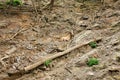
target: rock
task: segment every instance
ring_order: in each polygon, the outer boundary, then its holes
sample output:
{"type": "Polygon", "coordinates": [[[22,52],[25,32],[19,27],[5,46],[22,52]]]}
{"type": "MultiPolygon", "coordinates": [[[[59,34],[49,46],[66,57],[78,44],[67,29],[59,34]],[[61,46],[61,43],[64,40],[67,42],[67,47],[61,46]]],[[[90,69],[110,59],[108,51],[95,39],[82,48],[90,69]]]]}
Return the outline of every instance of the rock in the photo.
{"type": "Polygon", "coordinates": [[[80,25],[80,27],[84,27],[84,28],[88,27],[88,24],[84,22],[80,25]]]}
{"type": "Polygon", "coordinates": [[[87,41],[93,39],[95,39],[101,36],[101,33],[100,32],[96,30],[95,31],[89,30],[85,30],[87,31],[82,31],[84,32],[79,33],[76,35],[74,37],[70,45],[71,46],[77,45],[78,44],[82,44],[87,41]]]}
{"type": "Polygon", "coordinates": [[[92,26],[95,27],[100,27],[100,24],[96,23],[92,26]]]}
{"type": "Polygon", "coordinates": [[[115,80],[110,76],[106,76],[108,77],[103,78],[103,80],[115,80]]]}
{"type": "Polygon", "coordinates": [[[52,40],[52,38],[48,38],[50,37],[46,38],[39,38],[34,42],[37,44],[42,44],[40,45],[50,43],[52,40]]]}
{"type": "Polygon", "coordinates": [[[115,80],[120,80],[120,75],[116,75],[114,76],[113,76],[115,80]]]}
{"type": "Polygon", "coordinates": [[[100,65],[93,66],[93,68],[91,69],[96,70],[102,70],[108,67],[107,66],[106,64],[98,64],[100,65]]]}
{"type": "Polygon", "coordinates": [[[112,27],[120,27],[120,20],[118,21],[116,21],[111,24],[112,27]]]}
{"type": "Polygon", "coordinates": [[[85,15],[86,16],[82,16],[81,19],[84,20],[88,20],[89,18],[89,16],[85,15]]]}
{"type": "Polygon", "coordinates": [[[61,36],[60,40],[63,41],[69,41],[72,37],[72,33],[71,32],[67,32],[62,35],[61,36]]]}
{"type": "Polygon", "coordinates": [[[115,54],[114,57],[115,55],[114,59],[118,62],[120,62],[120,52],[116,53],[115,54]]]}
{"type": "Polygon", "coordinates": [[[0,22],[0,29],[6,28],[7,27],[9,23],[7,22],[0,22]]]}
{"type": "Polygon", "coordinates": [[[109,17],[120,16],[120,11],[113,11],[115,12],[111,11],[108,15],[107,13],[107,17],[109,17]]]}
{"type": "Polygon", "coordinates": [[[101,18],[102,17],[101,13],[97,13],[94,18],[97,19],[97,18],[101,18]]]}
{"type": "Polygon", "coordinates": [[[77,21],[76,24],[81,27],[85,28],[88,27],[88,23],[84,21],[77,21]]]}
{"type": "Polygon", "coordinates": [[[35,47],[31,44],[28,44],[26,47],[27,49],[31,50],[35,47]]]}
{"type": "Polygon", "coordinates": [[[118,56],[117,58],[116,56],[116,61],[119,62],[120,62],[120,56],[118,56]]]}
{"type": "Polygon", "coordinates": [[[17,49],[14,45],[13,47],[5,52],[5,53],[9,54],[14,53],[17,49]]]}
{"type": "Polygon", "coordinates": [[[4,78],[9,76],[5,73],[1,73],[3,74],[0,74],[0,78],[3,78],[4,76],[4,78]]]}
{"type": "Polygon", "coordinates": [[[74,0],[77,2],[82,3],[84,1],[82,0],[74,0]]]}
{"type": "Polygon", "coordinates": [[[106,16],[106,18],[112,17],[114,15],[114,11],[112,9],[108,9],[103,13],[101,14],[104,16],[106,16]]]}
{"type": "Polygon", "coordinates": [[[9,77],[8,74],[3,73],[1,74],[0,75],[0,80],[8,80],[10,79],[5,79],[9,77]]]}
{"type": "MultiPolygon", "coordinates": [[[[86,80],[94,80],[95,73],[91,71],[87,72],[86,76],[87,75],[85,79],[86,80]]],[[[79,79],[78,78],[78,80],[79,80],[79,79]]]]}
{"type": "Polygon", "coordinates": [[[120,42],[120,32],[119,31],[112,36],[107,39],[108,42],[106,43],[108,44],[112,46],[112,47],[117,46],[120,42]]]}
{"type": "Polygon", "coordinates": [[[118,1],[114,3],[114,7],[119,10],[120,10],[120,0],[118,0],[118,1]]]}
{"type": "Polygon", "coordinates": [[[74,20],[70,19],[66,21],[71,25],[74,25],[75,24],[74,20]]]}
{"type": "Polygon", "coordinates": [[[104,26],[103,25],[99,23],[96,23],[92,25],[91,28],[94,29],[100,29],[104,26]]]}
{"type": "Polygon", "coordinates": [[[75,21],[71,18],[66,18],[62,21],[65,22],[69,23],[71,25],[75,25],[75,21]]]}
{"type": "Polygon", "coordinates": [[[88,72],[87,75],[92,76],[96,75],[92,72],[88,72]]]}
{"type": "Polygon", "coordinates": [[[113,48],[117,51],[120,51],[120,45],[116,46],[113,48]]]}
{"type": "Polygon", "coordinates": [[[32,45],[29,41],[25,41],[21,43],[24,45],[21,46],[29,50],[31,50],[35,48],[33,45],[33,43],[32,45]]]}
{"type": "Polygon", "coordinates": [[[46,23],[48,23],[49,19],[45,14],[44,16],[42,16],[41,20],[46,23]]]}
{"type": "Polygon", "coordinates": [[[119,73],[120,71],[120,67],[118,66],[110,66],[112,67],[108,68],[109,73],[111,74],[115,73],[119,73]]]}
{"type": "Polygon", "coordinates": [[[94,55],[98,55],[100,51],[97,49],[93,49],[93,50],[85,54],[77,59],[76,59],[72,62],[76,63],[77,68],[78,67],[86,65],[86,62],[89,58],[90,57],[94,55]]]}
{"type": "Polygon", "coordinates": [[[110,16],[120,16],[120,11],[118,10],[119,11],[115,11],[113,14],[113,15],[110,16]]]}
{"type": "Polygon", "coordinates": [[[83,21],[76,21],[76,24],[79,25],[83,24],[85,22],[83,21]]]}
{"type": "Polygon", "coordinates": [[[58,20],[58,16],[54,13],[53,15],[52,13],[53,20],[58,20]]]}

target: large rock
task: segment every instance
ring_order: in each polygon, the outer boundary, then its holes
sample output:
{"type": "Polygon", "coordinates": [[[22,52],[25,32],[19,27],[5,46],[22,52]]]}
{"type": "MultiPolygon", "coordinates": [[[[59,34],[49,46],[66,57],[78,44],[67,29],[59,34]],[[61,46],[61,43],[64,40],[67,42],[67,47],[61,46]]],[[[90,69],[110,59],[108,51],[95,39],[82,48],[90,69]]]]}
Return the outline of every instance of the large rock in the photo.
{"type": "Polygon", "coordinates": [[[76,35],[74,37],[70,45],[70,47],[75,46],[73,45],[81,44],[88,41],[88,40],[92,40],[97,38],[101,36],[100,32],[96,30],[95,31],[91,30],[86,30],[88,31],[84,31],[80,33],[79,33],[76,35]]]}

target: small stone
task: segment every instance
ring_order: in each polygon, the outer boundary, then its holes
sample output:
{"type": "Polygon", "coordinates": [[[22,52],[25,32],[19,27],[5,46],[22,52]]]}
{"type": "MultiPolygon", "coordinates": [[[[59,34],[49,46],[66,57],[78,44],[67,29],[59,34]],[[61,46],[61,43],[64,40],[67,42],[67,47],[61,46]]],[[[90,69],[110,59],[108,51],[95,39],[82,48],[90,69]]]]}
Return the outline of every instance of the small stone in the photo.
{"type": "Polygon", "coordinates": [[[98,15],[96,16],[95,17],[95,18],[99,18],[102,17],[98,15]]]}
{"type": "Polygon", "coordinates": [[[13,47],[5,52],[8,54],[14,53],[17,49],[14,45],[13,47]]]}
{"type": "Polygon", "coordinates": [[[107,68],[106,64],[99,64],[101,65],[97,65],[92,68],[94,70],[101,70],[107,68]]]}
{"type": "Polygon", "coordinates": [[[83,21],[76,21],[76,24],[79,25],[83,24],[85,22],[83,21]]]}
{"type": "Polygon", "coordinates": [[[116,61],[119,62],[120,62],[120,56],[118,56],[117,58],[116,56],[116,61]]]}
{"type": "Polygon", "coordinates": [[[49,67],[44,69],[47,71],[50,71],[51,69],[49,67]]]}
{"type": "Polygon", "coordinates": [[[0,29],[3,29],[7,27],[8,26],[8,22],[0,22],[0,29]]]}
{"type": "Polygon", "coordinates": [[[112,80],[114,79],[110,76],[106,76],[108,77],[103,78],[103,80],[112,80]]]}
{"type": "Polygon", "coordinates": [[[101,24],[96,23],[91,27],[96,28],[101,28],[101,24]]]}
{"type": "Polygon", "coordinates": [[[8,74],[4,73],[0,74],[0,80],[5,80],[5,78],[9,77],[8,74]]]}
{"type": "Polygon", "coordinates": [[[119,28],[120,24],[120,21],[115,21],[117,22],[113,22],[111,26],[113,27],[117,27],[118,26],[119,28]]]}
{"type": "Polygon", "coordinates": [[[85,28],[89,26],[86,24],[81,24],[80,27],[85,27],[85,28]]]}
{"type": "Polygon", "coordinates": [[[120,67],[118,66],[113,66],[108,69],[110,73],[116,72],[117,73],[118,72],[119,74],[120,67]]]}
{"type": "Polygon", "coordinates": [[[75,23],[72,19],[70,20],[68,20],[68,22],[70,25],[74,25],[75,23]]]}
{"type": "Polygon", "coordinates": [[[115,57],[117,58],[115,58],[117,62],[120,62],[120,53],[119,52],[115,54],[115,57]]]}
{"type": "Polygon", "coordinates": [[[83,21],[79,21],[78,24],[80,27],[84,27],[84,28],[88,27],[88,24],[87,23],[83,21]]]}
{"type": "Polygon", "coordinates": [[[81,19],[84,20],[88,20],[89,18],[89,16],[85,15],[86,16],[82,16],[81,19]]]}
{"type": "Polygon", "coordinates": [[[92,76],[95,74],[92,72],[88,72],[87,75],[92,76]]]}
{"type": "Polygon", "coordinates": [[[29,44],[25,47],[29,50],[32,50],[34,48],[32,44],[29,44]]]}
{"type": "Polygon", "coordinates": [[[120,45],[116,46],[113,48],[117,51],[120,51],[120,45]]]}
{"type": "Polygon", "coordinates": [[[120,75],[115,75],[117,76],[113,76],[115,80],[120,80],[120,75]]]}

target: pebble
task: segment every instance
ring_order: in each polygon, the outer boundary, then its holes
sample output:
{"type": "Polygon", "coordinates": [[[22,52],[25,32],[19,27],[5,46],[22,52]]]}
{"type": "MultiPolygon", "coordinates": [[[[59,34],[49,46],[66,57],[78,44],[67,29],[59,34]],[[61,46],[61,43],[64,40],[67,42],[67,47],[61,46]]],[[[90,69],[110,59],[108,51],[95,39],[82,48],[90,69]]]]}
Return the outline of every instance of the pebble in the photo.
{"type": "Polygon", "coordinates": [[[92,72],[88,72],[87,75],[93,76],[95,74],[92,72]]]}
{"type": "Polygon", "coordinates": [[[0,22],[0,29],[3,29],[7,27],[7,23],[0,22]]]}
{"type": "Polygon", "coordinates": [[[14,45],[13,47],[5,52],[8,54],[14,53],[17,49],[14,45]]]}
{"type": "Polygon", "coordinates": [[[116,21],[112,23],[111,26],[114,27],[120,26],[120,21],[116,21]]]}
{"type": "Polygon", "coordinates": [[[88,24],[84,21],[80,21],[77,23],[80,27],[84,27],[84,28],[88,27],[88,24]]]}
{"type": "Polygon", "coordinates": [[[82,16],[81,19],[84,20],[88,20],[89,18],[89,16],[85,15],[86,16],[82,16]]]}
{"type": "Polygon", "coordinates": [[[120,53],[118,52],[119,53],[115,53],[115,60],[118,62],[120,62],[120,53]]]}
{"type": "Polygon", "coordinates": [[[114,76],[113,76],[115,80],[120,80],[120,75],[116,75],[114,76]]]}

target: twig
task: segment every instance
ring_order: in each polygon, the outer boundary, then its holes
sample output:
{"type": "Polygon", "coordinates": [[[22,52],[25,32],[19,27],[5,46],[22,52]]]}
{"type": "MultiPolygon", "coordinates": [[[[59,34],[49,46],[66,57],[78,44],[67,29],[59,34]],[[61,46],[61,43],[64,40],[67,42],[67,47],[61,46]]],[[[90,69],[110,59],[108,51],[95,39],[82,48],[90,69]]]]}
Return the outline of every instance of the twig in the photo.
{"type": "Polygon", "coordinates": [[[12,37],[8,39],[11,40],[15,37],[20,33],[25,30],[28,30],[23,28],[21,29],[13,35],[12,36],[12,37]]]}
{"type": "MultiPolygon", "coordinates": [[[[67,54],[76,49],[86,45],[90,43],[90,42],[97,41],[103,39],[100,37],[92,40],[90,40],[82,44],[79,44],[66,50],[62,52],[57,53],[49,56],[47,56],[42,59],[38,60],[38,62],[34,63],[33,64],[23,68],[23,70],[19,70],[21,71],[16,73],[25,73],[31,70],[32,70],[40,65],[42,65],[45,61],[50,60],[52,60],[59,57],[67,54]]],[[[9,74],[17,74],[15,73],[10,73],[9,71],[9,74]]]]}
{"type": "Polygon", "coordinates": [[[63,68],[68,71],[68,72],[72,74],[72,72],[69,68],[68,70],[68,67],[63,68]]]}
{"type": "Polygon", "coordinates": [[[0,63],[5,67],[5,63],[1,60],[0,59],[0,63]]]}
{"type": "Polygon", "coordinates": [[[2,61],[5,59],[9,58],[9,56],[7,54],[6,56],[0,59],[2,61]]]}
{"type": "Polygon", "coordinates": [[[9,58],[9,56],[6,56],[0,59],[0,63],[5,67],[5,62],[3,60],[7,58],[9,58]]]}

